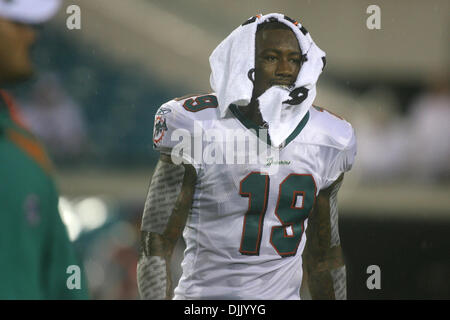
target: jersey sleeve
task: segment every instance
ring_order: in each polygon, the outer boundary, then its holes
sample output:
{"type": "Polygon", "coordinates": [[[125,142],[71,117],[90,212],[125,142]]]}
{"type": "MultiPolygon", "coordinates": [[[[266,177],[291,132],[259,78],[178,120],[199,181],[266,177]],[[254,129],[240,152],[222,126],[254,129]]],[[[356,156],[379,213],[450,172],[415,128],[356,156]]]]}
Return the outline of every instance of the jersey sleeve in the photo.
{"type": "Polygon", "coordinates": [[[357,145],[356,136],[353,128],[351,128],[351,135],[347,144],[344,148],[338,151],[330,164],[325,183],[325,188],[329,186],[338,179],[341,174],[351,170],[354,163],[357,151],[357,145]]]}
{"type": "Polygon", "coordinates": [[[173,100],[162,105],[157,111],[155,115],[153,131],[153,145],[154,149],[164,154],[171,156],[174,163],[178,164],[182,161],[194,165],[198,164],[197,158],[194,152],[196,144],[196,138],[201,136],[202,129],[199,121],[197,121],[187,112],[183,108],[177,101],[173,100]]]}

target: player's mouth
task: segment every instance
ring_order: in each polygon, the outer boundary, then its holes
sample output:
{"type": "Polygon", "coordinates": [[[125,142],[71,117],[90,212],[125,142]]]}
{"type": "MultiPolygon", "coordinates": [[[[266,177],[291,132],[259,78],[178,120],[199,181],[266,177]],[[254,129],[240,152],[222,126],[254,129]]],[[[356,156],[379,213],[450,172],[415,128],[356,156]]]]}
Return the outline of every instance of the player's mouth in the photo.
{"type": "Polygon", "coordinates": [[[294,85],[294,82],[291,80],[272,80],[274,81],[270,81],[270,85],[273,86],[283,86],[290,87],[294,85]]]}

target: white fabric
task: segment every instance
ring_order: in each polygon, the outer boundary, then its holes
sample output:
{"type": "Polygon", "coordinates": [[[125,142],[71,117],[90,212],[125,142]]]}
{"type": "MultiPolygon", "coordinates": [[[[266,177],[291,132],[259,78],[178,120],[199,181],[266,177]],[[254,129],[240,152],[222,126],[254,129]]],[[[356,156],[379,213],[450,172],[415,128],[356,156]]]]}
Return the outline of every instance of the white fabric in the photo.
{"type": "Polygon", "coordinates": [[[325,54],[314,42],[309,33],[303,34],[300,22],[296,25],[285,18],[283,14],[273,13],[262,16],[258,15],[255,22],[239,26],[224,40],[220,43],[210,56],[211,71],[210,82],[212,89],[216,92],[221,116],[225,115],[230,104],[245,105],[249,104],[252,98],[253,84],[248,75],[249,71],[255,67],[255,38],[258,25],[265,22],[271,18],[277,18],[279,22],[283,23],[290,27],[298,39],[302,54],[306,54],[307,60],[302,65],[293,88],[288,89],[276,86],[269,89],[259,97],[259,107],[263,118],[269,125],[269,133],[273,146],[278,147],[289,136],[311,107],[316,95],[316,83],[324,65],[325,54]],[[291,105],[284,102],[293,98],[288,95],[295,90],[302,87],[306,88],[308,92],[307,98],[297,105],[291,105]]]}
{"type": "Polygon", "coordinates": [[[23,23],[36,24],[41,23],[46,21],[55,15],[61,4],[61,0],[0,0],[0,17],[19,22],[23,23]]]}

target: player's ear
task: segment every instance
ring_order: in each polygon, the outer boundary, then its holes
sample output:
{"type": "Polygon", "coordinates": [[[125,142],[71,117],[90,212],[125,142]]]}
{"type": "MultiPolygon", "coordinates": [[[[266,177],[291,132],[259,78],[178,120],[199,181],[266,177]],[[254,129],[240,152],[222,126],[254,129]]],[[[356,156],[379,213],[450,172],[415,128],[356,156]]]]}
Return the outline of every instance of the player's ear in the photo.
{"type": "Polygon", "coordinates": [[[247,74],[250,81],[254,84],[255,82],[255,68],[253,68],[249,70],[247,74]]]}

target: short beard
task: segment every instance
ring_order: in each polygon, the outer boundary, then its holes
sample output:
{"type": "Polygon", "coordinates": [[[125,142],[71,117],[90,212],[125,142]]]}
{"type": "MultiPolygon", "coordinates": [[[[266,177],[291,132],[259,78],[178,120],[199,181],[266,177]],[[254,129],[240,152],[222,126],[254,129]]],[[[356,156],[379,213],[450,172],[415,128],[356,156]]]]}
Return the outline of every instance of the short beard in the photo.
{"type": "Polygon", "coordinates": [[[35,74],[34,70],[33,69],[26,72],[12,74],[8,74],[1,76],[0,77],[0,85],[13,85],[18,84],[24,82],[33,78],[35,74]]]}

